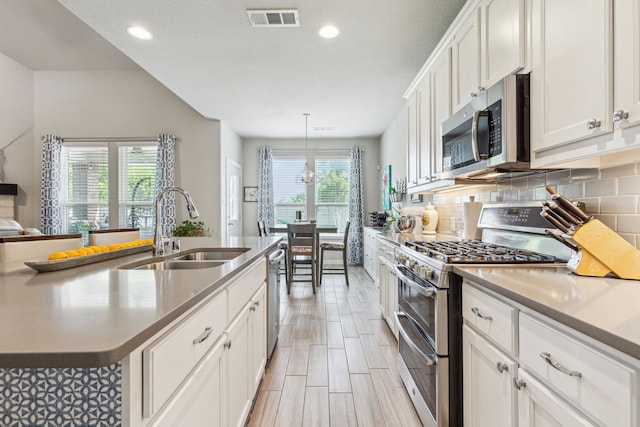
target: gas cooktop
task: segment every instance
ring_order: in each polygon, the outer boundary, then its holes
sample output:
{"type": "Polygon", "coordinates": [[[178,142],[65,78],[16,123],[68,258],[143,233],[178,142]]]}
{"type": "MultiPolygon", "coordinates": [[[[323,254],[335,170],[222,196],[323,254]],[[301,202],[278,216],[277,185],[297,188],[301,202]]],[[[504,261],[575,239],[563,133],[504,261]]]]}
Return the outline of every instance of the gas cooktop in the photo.
{"type": "Polygon", "coordinates": [[[459,241],[411,242],[407,241],[403,245],[425,256],[450,264],[468,263],[479,264],[522,263],[555,263],[557,259],[553,256],[515,248],[499,245],[478,240],[472,240],[468,241],[459,241]]]}

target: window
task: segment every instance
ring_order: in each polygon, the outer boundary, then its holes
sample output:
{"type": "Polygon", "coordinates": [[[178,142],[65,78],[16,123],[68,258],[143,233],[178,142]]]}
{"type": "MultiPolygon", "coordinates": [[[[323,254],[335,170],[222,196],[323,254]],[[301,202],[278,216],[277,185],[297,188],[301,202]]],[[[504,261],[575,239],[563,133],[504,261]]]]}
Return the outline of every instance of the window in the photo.
{"type": "Polygon", "coordinates": [[[315,219],[319,225],[336,226],[339,230],[344,228],[348,219],[350,162],[347,154],[341,155],[325,156],[318,153],[309,153],[309,165],[316,173],[316,182],[310,185],[301,182],[299,176],[305,166],[306,158],[302,155],[292,156],[274,155],[273,164],[275,223],[291,223],[295,221],[297,211],[301,211],[303,219],[315,219]]]}
{"type": "Polygon", "coordinates": [[[116,228],[140,228],[142,238],[153,237],[155,193],[156,146],[130,146],[113,143],[106,143],[102,145],[82,146],[65,144],[62,149],[62,182],[63,232],[72,233],[81,233],[86,244],[89,230],[116,228]]]}

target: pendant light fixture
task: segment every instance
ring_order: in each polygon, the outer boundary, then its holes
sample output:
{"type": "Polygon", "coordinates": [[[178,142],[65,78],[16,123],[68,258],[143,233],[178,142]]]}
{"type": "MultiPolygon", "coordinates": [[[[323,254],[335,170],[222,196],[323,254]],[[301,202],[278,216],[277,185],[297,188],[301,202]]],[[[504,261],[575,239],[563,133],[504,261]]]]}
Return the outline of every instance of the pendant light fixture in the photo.
{"type": "MultiPolygon", "coordinates": [[[[311,170],[308,165],[308,160],[306,160],[304,169],[297,175],[296,180],[297,182],[301,182],[306,184],[310,184],[314,182],[315,178],[315,172],[311,170]]],[[[311,115],[308,113],[304,113],[303,115],[305,118],[305,157],[308,158],[308,117],[311,115]]]]}

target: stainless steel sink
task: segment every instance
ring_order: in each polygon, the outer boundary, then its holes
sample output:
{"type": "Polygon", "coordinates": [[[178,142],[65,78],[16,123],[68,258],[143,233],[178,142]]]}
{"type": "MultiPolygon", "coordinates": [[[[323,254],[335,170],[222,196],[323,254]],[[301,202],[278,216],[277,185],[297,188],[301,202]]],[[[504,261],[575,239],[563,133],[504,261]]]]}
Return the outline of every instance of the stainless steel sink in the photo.
{"type": "Polygon", "coordinates": [[[155,270],[171,270],[194,269],[210,268],[220,266],[224,264],[224,261],[190,261],[169,259],[164,261],[157,262],[143,263],[136,266],[131,265],[119,267],[122,269],[155,270]]]}
{"type": "Polygon", "coordinates": [[[227,261],[235,258],[250,250],[247,248],[207,248],[203,249],[192,249],[177,254],[173,259],[180,260],[192,260],[196,261],[207,260],[222,260],[227,261]]]}
{"type": "Polygon", "coordinates": [[[241,248],[234,247],[230,248],[198,248],[160,257],[152,257],[117,267],[120,269],[131,270],[135,269],[142,270],[167,270],[190,269],[201,269],[221,266],[226,262],[239,256],[250,250],[249,248],[241,248]]]}

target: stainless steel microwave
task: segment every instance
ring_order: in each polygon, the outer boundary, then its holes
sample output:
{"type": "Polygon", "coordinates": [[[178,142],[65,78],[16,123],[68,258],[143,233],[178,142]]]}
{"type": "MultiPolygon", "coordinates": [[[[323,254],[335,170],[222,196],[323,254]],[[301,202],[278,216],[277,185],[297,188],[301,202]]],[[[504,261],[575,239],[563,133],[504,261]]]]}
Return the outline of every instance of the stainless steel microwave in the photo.
{"type": "Polygon", "coordinates": [[[442,123],[441,127],[443,162],[442,179],[456,178],[481,179],[493,176],[498,172],[506,172],[529,169],[530,149],[529,141],[530,137],[529,75],[510,75],[478,95],[473,101],[442,123]]]}

